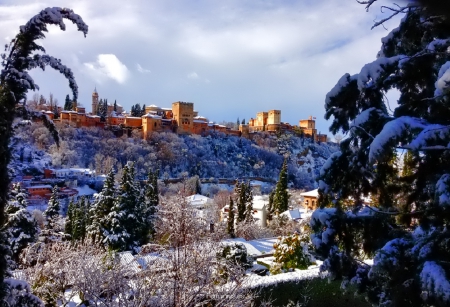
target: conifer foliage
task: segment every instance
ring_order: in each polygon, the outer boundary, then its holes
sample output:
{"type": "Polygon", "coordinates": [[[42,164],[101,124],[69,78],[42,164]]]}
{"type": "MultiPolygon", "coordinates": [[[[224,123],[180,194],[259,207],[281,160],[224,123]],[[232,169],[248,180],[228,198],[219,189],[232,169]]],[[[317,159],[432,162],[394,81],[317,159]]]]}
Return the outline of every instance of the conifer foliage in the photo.
{"type": "Polygon", "coordinates": [[[229,210],[228,214],[227,223],[227,231],[231,238],[234,238],[235,236],[235,214],[234,209],[235,211],[233,199],[231,195],[230,197],[229,210]]]}
{"type": "Polygon", "coordinates": [[[273,195],[271,209],[272,213],[281,213],[288,210],[289,197],[288,193],[287,160],[285,159],[283,163],[278,182],[277,183],[273,195]]]}
{"type": "Polygon", "coordinates": [[[249,222],[253,220],[253,215],[252,217],[253,209],[253,194],[251,190],[250,182],[237,182],[236,184],[235,191],[237,195],[237,211],[238,215],[237,218],[237,222],[249,222]]]}
{"type": "MultiPolygon", "coordinates": [[[[375,61],[364,66],[359,74],[353,75],[345,74],[326,96],[326,119],[333,117],[330,129],[332,133],[342,132],[348,136],[340,144],[340,151],[332,155],[321,171],[319,180],[320,206],[312,215],[311,224],[313,231],[312,240],[317,252],[325,259],[321,269],[329,272],[331,278],[342,278],[345,286],[348,282],[354,283],[360,291],[365,291],[371,302],[384,306],[448,306],[450,302],[450,268],[447,263],[450,256],[450,232],[448,225],[450,218],[450,92],[450,29],[446,17],[428,14],[426,9],[411,3],[406,6],[392,8],[395,14],[405,14],[399,26],[382,39],[382,47],[375,61]],[[399,147],[410,152],[406,157],[407,169],[401,176],[393,160],[399,147]],[[391,112],[384,94],[395,88],[400,94],[397,107],[391,112]],[[376,207],[363,205],[362,196],[377,195],[376,207]],[[373,266],[365,265],[362,261],[365,255],[374,258],[373,266]]],[[[360,1],[370,8],[376,1],[360,1]]]]}
{"type": "Polygon", "coordinates": [[[52,191],[52,192],[47,208],[43,213],[46,219],[46,225],[48,229],[53,229],[55,226],[56,220],[59,215],[60,210],[61,208],[59,199],[58,194],[58,187],[55,185],[52,191]]]}
{"type": "MultiPolygon", "coordinates": [[[[16,36],[6,48],[5,53],[1,55],[2,61],[2,69],[0,75],[0,111],[1,115],[0,120],[0,162],[0,226],[4,225],[6,220],[5,215],[5,208],[7,204],[9,179],[8,170],[8,166],[11,156],[9,145],[10,140],[13,134],[12,124],[14,119],[16,106],[26,98],[26,94],[29,89],[34,90],[39,89],[37,85],[28,73],[28,70],[38,67],[44,69],[47,65],[60,72],[67,78],[75,100],[78,95],[77,86],[71,70],[62,64],[60,60],[46,54],[44,48],[36,43],[36,40],[44,38],[48,25],[58,25],[61,30],[65,30],[64,19],[70,20],[77,26],[78,30],[82,32],[86,35],[88,31],[88,27],[79,16],[69,9],[64,9],[55,7],[43,10],[24,25],[20,27],[19,32],[16,36]]],[[[6,251],[4,246],[0,246],[0,282],[3,287],[3,281],[6,270],[6,251]]],[[[0,299],[4,296],[0,293],[0,299]]],[[[6,303],[12,305],[7,300],[6,303]]],[[[8,299],[12,299],[10,295],[8,299]]]]}
{"type": "Polygon", "coordinates": [[[34,242],[39,231],[39,228],[36,222],[27,209],[27,204],[24,192],[19,184],[14,184],[11,197],[6,207],[7,221],[4,227],[8,241],[10,245],[13,260],[17,261],[20,253],[29,243],[34,242]]]}

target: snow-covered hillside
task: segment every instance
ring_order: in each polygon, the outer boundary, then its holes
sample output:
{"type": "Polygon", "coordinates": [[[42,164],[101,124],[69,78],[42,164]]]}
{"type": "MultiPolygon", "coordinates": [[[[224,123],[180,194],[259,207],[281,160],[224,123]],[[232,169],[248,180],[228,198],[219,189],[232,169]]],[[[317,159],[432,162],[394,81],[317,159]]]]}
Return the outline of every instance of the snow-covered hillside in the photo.
{"type": "Polygon", "coordinates": [[[13,144],[14,152],[14,161],[12,165],[18,174],[33,168],[40,171],[45,167],[83,167],[95,169],[99,173],[106,173],[112,167],[119,171],[128,161],[135,161],[138,177],[144,177],[149,169],[159,169],[160,178],[174,178],[197,175],[202,178],[227,178],[258,177],[277,180],[284,157],[288,157],[289,180],[294,188],[315,188],[315,178],[328,157],[339,148],[333,143],[314,143],[308,138],[302,138],[291,135],[273,135],[261,133],[252,140],[226,135],[220,133],[204,137],[196,135],[181,136],[171,133],[154,133],[149,140],[142,140],[137,132],[132,134],[136,137],[115,137],[110,131],[92,128],[59,127],[61,142],[60,148],[56,147],[48,131],[37,122],[27,126],[18,126],[13,144]]]}

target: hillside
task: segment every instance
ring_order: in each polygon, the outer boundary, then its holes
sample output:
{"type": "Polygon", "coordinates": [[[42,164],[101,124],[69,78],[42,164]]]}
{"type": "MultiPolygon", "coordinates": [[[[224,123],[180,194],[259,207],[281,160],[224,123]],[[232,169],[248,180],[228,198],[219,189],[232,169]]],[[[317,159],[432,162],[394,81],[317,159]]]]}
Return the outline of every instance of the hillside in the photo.
{"type": "Polygon", "coordinates": [[[42,172],[44,167],[62,168],[67,167],[79,167],[95,169],[99,173],[105,173],[112,167],[120,171],[127,161],[135,161],[138,177],[144,177],[149,169],[159,169],[160,178],[174,178],[197,175],[202,178],[226,178],[259,177],[276,180],[285,155],[289,158],[289,180],[295,188],[314,188],[315,178],[326,159],[339,148],[334,143],[314,143],[308,138],[302,138],[292,135],[283,135],[279,136],[262,133],[250,140],[218,133],[205,137],[194,135],[181,136],[171,133],[155,133],[143,141],[136,131],[134,137],[115,137],[110,131],[94,128],[59,127],[61,146],[57,148],[47,129],[37,122],[29,125],[16,125],[16,135],[13,141],[14,160],[11,167],[18,174],[42,172]]]}

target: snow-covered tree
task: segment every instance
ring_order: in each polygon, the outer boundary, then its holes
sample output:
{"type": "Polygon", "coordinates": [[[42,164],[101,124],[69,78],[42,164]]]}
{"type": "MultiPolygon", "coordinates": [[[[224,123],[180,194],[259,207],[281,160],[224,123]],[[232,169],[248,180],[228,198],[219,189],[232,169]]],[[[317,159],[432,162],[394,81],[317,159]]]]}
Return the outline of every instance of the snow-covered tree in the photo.
{"type": "Polygon", "coordinates": [[[234,209],[235,211],[234,204],[232,197],[230,195],[229,206],[229,210],[227,220],[227,233],[231,236],[229,237],[234,238],[235,236],[235,214],[234,209]]]}
{"type": "Polygon", "coordinates": [[[114,204],[108,218],[111,224],[111,228],[109,229],[105,238],[109,246],[115,250],[134,250],[148,239],[142,236],[146,227],[146,216],[143,217],[145,206],[140,195],[140,190],[135,180],[135,171],[133,163],[128,163],[124,166],[120,184],[114,204]]]}
{"type": "Polygon", "coordinates": [[[108,244],[105,240],[107,234],[112,228],[111,221],[109,217],[112,211],[117,195],[117,190],[115,186],[114,178],[115,174],[112,168],[107,175],[102,191],[96,195],[96,197],[92,206],[90,209],[91,223],[87,229],[89,237],[96,243],[108,244]]]}
{"type": "Polygon", "coordinates": [[[21,188],[20,184],[14,184],[10,199],[6,208],[7,220],[4,226],[5,231],[10,247],[12,254],[12,258],[17,262],[20,253],[29,243],[34,242],[39,231],[39,227],[29,211],[27,209],[27,204],[24,192],[21,188]]]}
{"type": "Polygon", "coordinates": [[[157,172],[150,171],[148,174],[147,183],[145,187],[144,196],[144,215],[146,219],[145,222],[145,226],[143,227],[144,233],[142,234],[146,237],[150,236],[153,237],[156,231],[155,226],[157,216],[159,201],[159,192],[157,178],[158,180],[157,172]]]}
{"type": "MultiPolygon", "coordinates": [[[[60,60],[45,54],[45,49],[36,43],[36,40],[41,39],[45,37],[44,32],[47,32],[47,25],[58,25],[62,30],[66,30],[63,20],[66,19],[76,24],[77,28],[86,35],[88,30],[87,26],[79,16],[69,9],[54,8],[46,8],[20,28],[19,32],[16,36],[6,48],[5,54],[2,54],[2,69],[0,75],[0,105],[2,110],[0,120],[0,126],[4,128],[0,130],[0,178],[0,227],[5,224],[6,219],[4,210],[7,204],[9,179],[8,171],[8,167],[11,157],[11,151],[9,147],[9,143],[13,133],[12,124],[15,116],[16,106],[25,100],[27,91],[38,89],[38,87],[28,73],[28,70],[38,67],[44,69],[47,65],[61,72],[69,81],[69,85],[73,92],[74,99],[76,99],[78,93],[76,84],[71,70],[62,64],[60,60]]],[[[7,253],[3,246],[0,249],[0,284],[3,284],[3,280],[6,270],[6,263],[5,256],[7,253]]],[[[46,116],[41,116],[44,122],[50,128],[55,128],[48,120],[46,116]]],[[[52,129],[52,131],[56,137],[56,130],[52,129]]]]}
{"type": "Polygon", "coordinates": [[[252,218],[253,204],[252,206],[253,199],[252,190],[251,192],[250,182],[237,182],[235,188],[236,195],[237,199],[236,198],[237,214],[237,222],[250,221],[252,218]]]}
{"type": "Polygon", "coordinates": [[[274,191],[272,200],[270,208],[271,210],[270,214],[277,213],[281,213],[288,210],[289,199],[288,188],[287,159],[285,159],[283,163],[282,168],[279,175],[279,179],[277,183],[274,191]]]}
{"type": "Polygon", "coordinates": [[[53,229],[55,225],[56,220],[59,216],[59,213],[61,209],[60,203],[58,195],[58,187],[55,185],[53,188],[52,193],[50,198],[46,209],[43,213],[46,220],[46,224],[49,229],[53,229]]]}
{"type": "MultiPolygon", "coordinates": [[[[375,61],[365,65],[357,75],[345,74],[327,95],[325,105],[327,119],[333,117],[330,129],[333,134],[341,132],[347,136],[340,144],[340,151],[332,155],[322,168],[319,179],[320,207],[311,217],[312,241],[324,261],[322,267],[333,278],[342,278],[345,284],[350,282],[356,285],[360,291],[365,291],[370,301],[381,306],[448,306],[450,302],[450,269],[448,265],[450,233],[448,226],[450,218],[450,98],[449,94],[450,74],[450,30],[447,17],[431,14],[429,10],[413,3],[391,8],[394,15],[405,14],[399,26],[382,39],[382,46],[375,61]],[[410,151],[412,156],[409,172],[402,177],[392,161],[399,149],[410,151]],[[385,94],[395,88],[399,93],[398,106],[391,112],[385,94]],[[376,207],[364,205],[362,198],[376,195],[376,207]],[[364,265],[363,257],[373,257],[373,266],[364,265]]],[[[375,1],[363,1],[369,10],[375,1]]],[[[374,25],[382,25],[386,18],[374,25]]]]}

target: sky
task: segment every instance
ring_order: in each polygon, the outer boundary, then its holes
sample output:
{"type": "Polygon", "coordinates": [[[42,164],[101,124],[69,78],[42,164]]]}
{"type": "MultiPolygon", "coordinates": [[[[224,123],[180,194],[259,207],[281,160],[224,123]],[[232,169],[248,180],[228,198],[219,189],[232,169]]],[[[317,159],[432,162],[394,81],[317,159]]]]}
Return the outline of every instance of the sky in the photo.
{"type": "MultiPolygon", "coordinates": [[[[274,109],[281,110],[281,121],[298,125],[298,120],[316,116],[317,131],[326,134],[331,123],[324,119],[324,103],[326,95],[344,73],[357,74],[364,64],[374,61],[381,46],[380,40],[398,25],[398,19],[386,24],[386,28],[380,27],[371,30],[374,21],[383,17],[378,4],[366,12],[365,7],[354,0],[165,0],[129,0],[123,1],[101,0],[54,1],[12,0],[0,0],[0,41],[7,45],[18,32],[19,27],[44,8],[57,6],[71,8],[89,25],[89,33],[85,38],[69,20],[65,32],[51,25],[45,39],[38,42],[51,54],[73,70],[79,89],[79,102],[90,112],[92,92],[96,88],[100,97],[111,103],[115,100],[127,110],[136,103],[170,108],[173,101],[193,102],[198,113],[214,122],[245,120],[255,117],[257,112],[274,109]]],[[[39,93],[47,97],[52,93],[61,106],[70,90],[65,77],[49,68],[44,72],[35,69],[30,73],[40,88],[39,93]]],[[[380,4],[390,4],[390,1],[379,0],[380,4]]]]}

